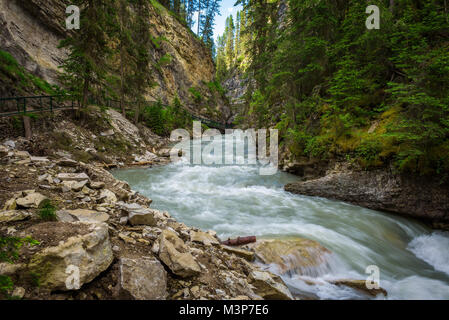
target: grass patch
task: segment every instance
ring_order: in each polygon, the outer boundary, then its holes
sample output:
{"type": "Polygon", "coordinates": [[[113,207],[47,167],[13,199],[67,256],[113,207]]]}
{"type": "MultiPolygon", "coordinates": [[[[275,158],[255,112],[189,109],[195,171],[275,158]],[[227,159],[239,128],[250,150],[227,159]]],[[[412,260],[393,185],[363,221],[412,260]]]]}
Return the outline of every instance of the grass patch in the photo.
{"type": "Polygon", "coordinates": [[[56,221],[57,219],[56,212],[56,208],[52,203],[50,200],[46,199],[47,200],[44,200],[39,211],[39,216],[41,220],[48,221],[56,221]]]}

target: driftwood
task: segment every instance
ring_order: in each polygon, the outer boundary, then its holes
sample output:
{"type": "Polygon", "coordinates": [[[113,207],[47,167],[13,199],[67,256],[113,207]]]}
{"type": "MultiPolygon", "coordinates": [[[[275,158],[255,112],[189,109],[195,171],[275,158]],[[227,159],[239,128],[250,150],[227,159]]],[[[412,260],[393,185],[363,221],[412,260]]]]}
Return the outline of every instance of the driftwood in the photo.
{"type": "Polygon", "coordinates": [[[256,236],[250,236],[248,237],[239,237],[235,239],[230,239],[220,242],[224,245],[231,246],[235,246],[247,244],[256,242],[256,236]]]}

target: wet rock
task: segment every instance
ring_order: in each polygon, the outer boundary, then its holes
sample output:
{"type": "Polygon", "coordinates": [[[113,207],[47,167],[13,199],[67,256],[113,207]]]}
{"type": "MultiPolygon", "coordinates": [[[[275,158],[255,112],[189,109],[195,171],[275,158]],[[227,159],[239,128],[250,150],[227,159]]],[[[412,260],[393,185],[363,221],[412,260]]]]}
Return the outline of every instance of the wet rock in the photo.
{"type": "MultiPolygon", "coordinates": [[[[253,244],[248,245],[246,246],[255,251],[257,257],[265,264],[275,264],[278,268],[281,274],[287,273],[300,274],[310,273],[317,267],[325,265],[327,261],[327,254],[331,253],[328,249],[324,247],[317,242],[312,240],[300,238],[294,238],[296,239],[280,240],[260,240],[253,244]]],[[[306,274],[309,275],[314,276],[314,274],[306,274]]]]}
{"type": "Polygon", "coordinates": [[[130,297],[137,300],[164,300],[167,296],[167,273],[159,261],[153,258],[145,257],[136,259],[128,258],[120,258],[120,295],[125,298],[130,297]]]}
{"type": "Polygon", "coordinates": [[[90,180],[89,176],[85,173],[84,172],[82,173],[59,173],[57,176],[58,179],[62,181],[76,181],[80,182],[86,180],[90,180]]]}
{"type": "Polygon", "coordinates": [[[31,218],[31,213],[24,211],[12,210],[8,210],[10,211],[4,211],[0,212],[0,223],[4,222],[21,221],[29,218],[30,216],[31,218]]]}
{"type": "Polygon", "coordinates": [[[209,234],[201,231],[195,231],[191,230],[190,233],[190,238],[192,242],[198,242],[203,244],[207,246],[215,245],[219,245],[220,244],[218,240],[216,238],[209,234]]]}
{"type": "Polygon", "coordinates": [[[388,169],[370,170],[357,170],[345,164],[337,164],[334,169],[325,176],[317,179],[287,184],[285,190],[297,194],[322,197],[344,201],[375,210],[393,212],[437,222],[449,222],[449,186],[441,183],[438,177],[432,179],[420,176],[395,174],[395,170],[388,169]]]}
{"type": "Polygon", "coordinates": [[[161,234],[158,241],[159,249],[159,257],[164,264],[175,274],[182,277],[189,277],[197,275],[201,272],[201,269],[193,256],[189,253],[189,249],[181,239],[172,231],[166,229],[161,234]]]}
{"type": "Polygon", "coordinates": [[[21,208],[38,208],[44,200],[48,198],[43,195],[39,193],[35,192],[33,192],[22,198],[18,198],[16,201],[18,207],[21,208]]]}
{"type": "Polygon", "coordinates": [[[269,272],[265,271],[259,271],[255,270],[250,273],[249,278],[249,283],[255,287],[254,292],[265,299],[272,300],[293,300],[291,293],[283,282],[281,278],[269,272]]]}
{"type": "Polygon", "coordinates": [[[255,260],[255,253],[248,250],[238,248],[234,247],[226,246],[222,245],[221,248],[225,251],[229,253],[234,254],[251,262],[255,260]]]}
{"type": "MultiPolygon", "coordinates": [[[[108,227],[106,223],[100,224],[89,224],[89,231],[87,234],[75,236],[61,241],[59,245],[45,248],[34,255],[28,265],[28,271],[39,275],[39,282],[41,287],[53,290],[64,290],[62,291],[77,289],[84,284],[90,282],[109,267],[113,260],[113,255],[109,238],[108,227]],[[77,281],[71,282],[69,275],[78,271],[75,270],[79,270],[79,283],[77,281]]],[[[77,222],[73,225],[81,223],[77,222]]]]}
{"type": "Polygon", "coordinates": [[[387,296],[387,291],[381,287],[370,289],[369,290],[366,284],[366,280],[357,280],[341,279],[339,280],[331,281],[332,284],[339,286],[345,286],[357,290],[370,296],[376,297],[377,295],[381,294],[385,296],[387,296]]]}

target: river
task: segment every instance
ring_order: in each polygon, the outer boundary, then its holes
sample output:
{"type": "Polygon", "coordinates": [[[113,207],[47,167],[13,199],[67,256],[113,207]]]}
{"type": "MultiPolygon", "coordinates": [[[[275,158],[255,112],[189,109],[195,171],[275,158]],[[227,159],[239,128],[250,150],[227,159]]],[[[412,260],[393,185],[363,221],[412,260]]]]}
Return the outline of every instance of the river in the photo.
{"type": "Polygon", "coordinates": [[[356,292],[348,288],[332,285],[323,280],[342,279],[367,279],[366,268],[371,265],[378,266],[380,273],[380,285],[388,291],[388,299],[449,299],[449,233],[432,230],[417,221],[400,216],[371,210],[345,203],[321,198],[294,195],[283,191],[284,184],[297,180],[295,176],[282,172],[269,176],[260,176],[258,165],[192,165],[185,159],[166,166],[117,170],[113,172],[115,177],[128,182],[133,189],[153,200],[152,208],[167,211],[180,222],[206,230],[215,230],[220,238],[255,235],[259,238],[278,238],[301,237],[315,240],[333,252],[326,265],[305,275],[287,275],[282,277],[292,292],[307,292],[322,299],[354,299],[363,298],[356,292]],[[306,279],[312,279],[323,284],[307,285],[306,279]]]}

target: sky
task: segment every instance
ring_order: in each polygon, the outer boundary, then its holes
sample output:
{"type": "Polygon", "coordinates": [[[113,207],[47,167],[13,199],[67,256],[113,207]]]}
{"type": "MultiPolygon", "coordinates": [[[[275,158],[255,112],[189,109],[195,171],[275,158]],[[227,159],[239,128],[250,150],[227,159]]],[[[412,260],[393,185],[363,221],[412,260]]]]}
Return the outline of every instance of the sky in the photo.
{"type": "MultiPolygon", "coordinates": [[[[219,35],[221,35],[224,33],[225,27],[226,18],[232,14],[234,17],[234,22],[235,20],[237,11],[241,10],[243,6],[239,5],[235,7],[234,6],[234,2],[235,4],[236,0],[222,0],[221,2],[220,13],[222,15],[217,15],[215,19],[214,34],[214,40],[216,41],[219,35]]],[[[197,27],[196,23],[195,25],[192,29],[196,34],[197,27]]],[[[197,20],[197,13],[195,16],[195,20],[197,20]]]]}

